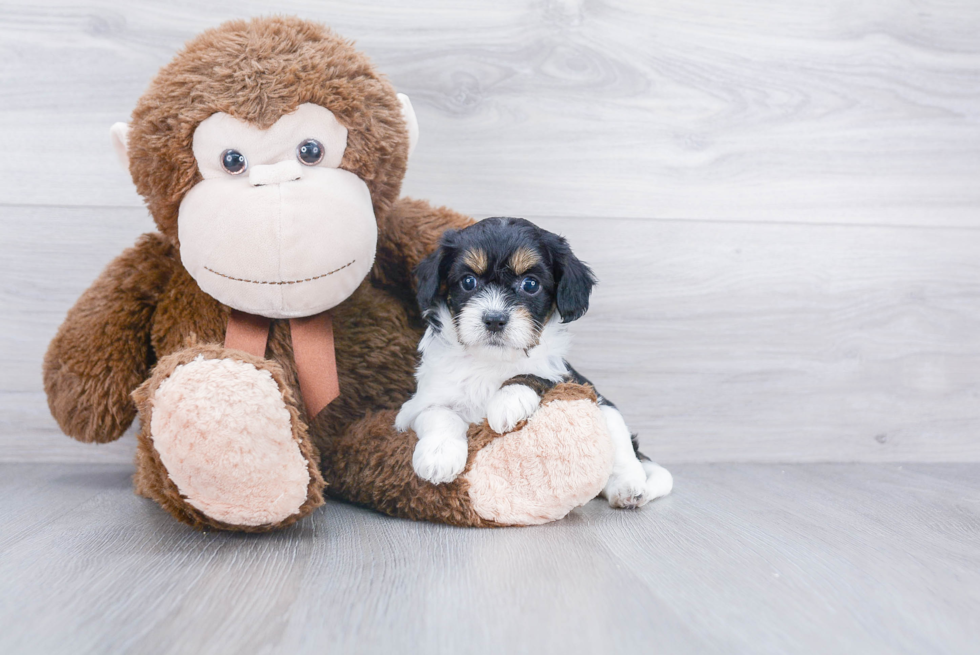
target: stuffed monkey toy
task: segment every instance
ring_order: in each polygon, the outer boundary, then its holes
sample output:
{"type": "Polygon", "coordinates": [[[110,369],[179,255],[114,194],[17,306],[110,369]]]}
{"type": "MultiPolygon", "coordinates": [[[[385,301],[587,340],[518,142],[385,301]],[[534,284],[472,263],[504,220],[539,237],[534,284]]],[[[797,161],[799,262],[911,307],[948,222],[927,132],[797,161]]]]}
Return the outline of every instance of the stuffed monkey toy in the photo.
{"type": "Polygon", "coordinates": [[[134,487],[181,521],[199,528],[263,531],[290,525],[322,504],[324,493],[400,517],[469,526],[528,525],[559,519],[600,492],[612,467],[612,449],[591,388],[563,383],[547,394],[536,414],[507,435],[494,434],[485,424],[470,426],[467,468],[453,482],[436,485],[418,479],[412,467],[415,434],[393,428],[395,412],[413,391],[416,349],[424,327],[414,300],[413,268],[433,249],[444,230],[467,226],[471,218],[398,195],[418,127],[412,108],[351,44],[319,24],[284,17],[229,22],[192,40],[158,75],[136,106],[130,123],[112,127],[112,143],[125,163],[159,230],[145,235],[110,264],[70,310],[44,359],[44,382],[51,412],[67,435],[84,442],[113,442],[140,416],[134,487]]]}

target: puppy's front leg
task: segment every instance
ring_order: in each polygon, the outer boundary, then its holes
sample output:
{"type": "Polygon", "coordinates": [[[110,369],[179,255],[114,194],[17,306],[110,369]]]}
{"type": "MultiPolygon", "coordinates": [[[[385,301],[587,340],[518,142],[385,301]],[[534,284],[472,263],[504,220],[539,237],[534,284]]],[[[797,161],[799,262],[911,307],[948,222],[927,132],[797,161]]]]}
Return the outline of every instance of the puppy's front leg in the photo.
{"type": "Polygon", "coordinates": [[[413,424],[418,440],[413,456],[413,467],[418,477],[435,484],[450,482],[456,478],[465,468],[468,453],[467,434],[468,425],[459,415],[445,407],[429,407],[421,412],[415,419],[413,424]]]}
{"type": "Polygon", "coordinates": [[[540,404],[540,396],[549,388],[554,385],[535,376],[518,376],[507,381],[491,398],[487,407],[487,420],[491,429],[500,434],[506,433],[512,430],[519,422],[528,418],[536,411],[540,404]]]}

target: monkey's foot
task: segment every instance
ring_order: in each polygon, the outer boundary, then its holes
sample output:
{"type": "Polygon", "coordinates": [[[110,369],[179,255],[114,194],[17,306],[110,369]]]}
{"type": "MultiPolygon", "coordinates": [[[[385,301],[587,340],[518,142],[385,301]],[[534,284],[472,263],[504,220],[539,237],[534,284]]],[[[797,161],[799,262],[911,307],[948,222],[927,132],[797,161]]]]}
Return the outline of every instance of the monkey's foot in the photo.
{"type": "Polygon", "coordinates": [[[322,503],[322,479],[317,468],[317,457],[278,364],[219,346],[196,346],[161,359],[150,379],[134,393],[141,417],[136,482],[138,492],[158,502],[178,519],[195,526],[259,532],[291,524],[322,503]]]}
{"type": "Polygon", "coordinates": [[[496,438],[476,453],[464,475],[472,508],[481,518],[498,524],[515,525],[539,524],[559,519],[596,496],[604,487],[613,467],[613,449],[604,420],[590,388],[562,383],[546,394],[539,409],[517,430],[496,438]]]}

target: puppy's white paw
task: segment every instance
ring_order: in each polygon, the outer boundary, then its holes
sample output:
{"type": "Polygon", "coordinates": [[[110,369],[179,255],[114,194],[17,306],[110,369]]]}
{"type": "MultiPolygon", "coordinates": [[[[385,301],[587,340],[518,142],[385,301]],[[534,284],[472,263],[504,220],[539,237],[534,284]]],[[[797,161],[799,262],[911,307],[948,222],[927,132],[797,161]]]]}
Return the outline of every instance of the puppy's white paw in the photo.
{"type": "Polygon", "coordinates": [[[464,469],[467,461],[468,447],[465,439],[450,438],[446,439],[432,436],[418,440],[413,455],[413,467],[417,475],[424,480],[437,484],[452,482],[464,469]]]}
{"type": "Polygon", "coordinates": [[[612,508],[638,508],[647,502],[645,495],[645,488],[647,477],[642,465],[639,461],[633,459],[624,466],[615,468],[602,492],[612,508]]]}
{"type": "Polygon", "coordinates": [[[673,483],[671,474],[664,468],[650,461],[640,462],[635,460],[622,470],[614,471],[602,493],[612,507],[616,508],[631,509],[641,507],[652,500],[669,494],[673,483]]]}
{"type": "Polygon", "coordinates": [[[487,420],[491,429],[500,434],[506,433],[512,430],[519,422],[528,418],[535,412],[541,402],[537,393],[528,386],[520,384],[513,384],[504,387],[497,391],[491,399],[487,408],[487,420]]]}

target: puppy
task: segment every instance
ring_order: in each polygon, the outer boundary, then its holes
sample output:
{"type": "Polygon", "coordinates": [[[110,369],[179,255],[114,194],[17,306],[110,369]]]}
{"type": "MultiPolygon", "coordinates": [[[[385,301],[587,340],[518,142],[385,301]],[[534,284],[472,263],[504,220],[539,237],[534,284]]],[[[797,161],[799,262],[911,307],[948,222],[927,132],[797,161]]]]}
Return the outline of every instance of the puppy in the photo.
{"type": "MultiPolygon", "coordinates": [[[[459,231],[446,231],[437,250],[417,266],[418,302],[428,326],[419,346],[421,360],[416,373],[417,393],[402,406],[395,423],[398,430],[414,429],[419,439],[413,455],[414,470],[421,478],[436,484],[449,482],[461,473],[467,461],[467,427],[486,418],[492,430],[504,434],[535,412],[545,391],[563,381],[592,385],[564,360],[571,342],[566,325],[584,315],[595,280],[592,271],[572,253],[565,239],[519,218],[489,218],[459,231]]],[[[597,398],[614,444],[614,469],[603,493],[613,507],[632,508],[669,493],[673,485],[670,473],[644,456],[616,407],[600,394],[597,398]]]]}

